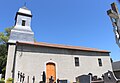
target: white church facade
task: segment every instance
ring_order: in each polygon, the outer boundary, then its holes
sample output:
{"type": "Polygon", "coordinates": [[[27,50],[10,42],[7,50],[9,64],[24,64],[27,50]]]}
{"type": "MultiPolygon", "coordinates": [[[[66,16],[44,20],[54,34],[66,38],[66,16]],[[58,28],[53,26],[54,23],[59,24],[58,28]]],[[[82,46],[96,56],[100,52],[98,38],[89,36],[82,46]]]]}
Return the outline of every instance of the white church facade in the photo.
{"type": "Polygon", "coordinates": [[[20,8],[16,15],[15,21],[15,25],[13,29],[11,31],[10,37],[8,43],[8,53],[6,70],[6,74],[5,79],[12,78],[14,79],[14,83],[19,82],[20,82],[20,75],[22,74],[24,77],[24,83],[32,83],[33,78],[34,79],[36,83],[39,83],[41,80],[42,82],[43,72],[45,72],[46,80],[46,82],[49,82],[49,80],[51,77],[51,75],[56,83],[57,79],[62,80],[67,80],[71,82],[75,82],[75,78],[78,76],[91,73],[96,76],[101,77],[102,75],[103,74],[109,70],[112,71],[111,61],[109,53],[111,53],[109,51],[96,49],[92,48],[81,47],[77,46],[70,46],[64,45],[52,44],[40,42],[34,42],[34,32],[32,32],[31,27],[31,21],[32,15],[31,11],[26,8],[27,7],[24,7],[20,8]]]}

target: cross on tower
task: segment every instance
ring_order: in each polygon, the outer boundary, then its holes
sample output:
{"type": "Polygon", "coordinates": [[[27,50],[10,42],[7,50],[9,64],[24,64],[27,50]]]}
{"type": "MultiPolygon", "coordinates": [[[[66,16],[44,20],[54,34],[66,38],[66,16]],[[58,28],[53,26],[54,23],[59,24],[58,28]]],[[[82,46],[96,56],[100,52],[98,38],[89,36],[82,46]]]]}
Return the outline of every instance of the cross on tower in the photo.
{"type": "Polygon", "coordinates": [[[26,6],[26,2],[25,1],[24,6],[26,6]]]}

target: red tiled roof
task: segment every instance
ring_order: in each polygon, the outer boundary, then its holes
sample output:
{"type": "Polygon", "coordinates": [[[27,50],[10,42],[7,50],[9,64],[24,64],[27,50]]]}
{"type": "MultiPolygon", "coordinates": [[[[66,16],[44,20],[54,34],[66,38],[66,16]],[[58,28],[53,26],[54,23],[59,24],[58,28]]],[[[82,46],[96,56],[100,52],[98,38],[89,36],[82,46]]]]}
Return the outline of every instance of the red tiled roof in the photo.
{"type": "Polygon", "coordinates": [[[101,50],[94,48],[89,48],[77,46],[71,46],[58,44],[53,44],[41,42],[17,42],[17,44],[24,44],[33,45],[42,46],[56,48],[60,48],[65,49],[78,50],[90,51],[101,52],[108,52],[109,54],[109,51],[105,50],[101,50]]]}

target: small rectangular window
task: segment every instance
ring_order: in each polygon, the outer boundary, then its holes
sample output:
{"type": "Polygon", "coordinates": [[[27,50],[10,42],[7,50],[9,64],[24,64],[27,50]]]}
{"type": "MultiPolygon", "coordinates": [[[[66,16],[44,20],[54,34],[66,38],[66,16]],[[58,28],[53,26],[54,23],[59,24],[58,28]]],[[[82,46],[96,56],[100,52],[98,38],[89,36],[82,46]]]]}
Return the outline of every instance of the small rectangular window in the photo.
{"type": "Polygon", "coordinates": [[[22,20],[22,26],[25,26],[26,21],[24,20],[22,20]]]}
{"type": "Polygon", "coordinates": [[[102,66],[102,61],[99,57],[98,62],[99,66],[102,66]]]}
{"type": "Polygon", "coordinates": [[[74,60],[75,58],[75,66],[79,66],[79,57],[75,57],[74,60]]]}

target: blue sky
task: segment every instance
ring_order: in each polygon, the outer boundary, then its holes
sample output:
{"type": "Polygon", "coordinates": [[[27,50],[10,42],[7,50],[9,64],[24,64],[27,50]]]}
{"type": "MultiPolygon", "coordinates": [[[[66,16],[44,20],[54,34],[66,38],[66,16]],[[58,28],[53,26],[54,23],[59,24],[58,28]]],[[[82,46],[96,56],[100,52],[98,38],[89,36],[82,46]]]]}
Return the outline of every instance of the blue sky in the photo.
{"type": "Polygon", "coordinates": [[[115,36],[114,38],[113,28],[110,20],[106,13],[107,10],[110,9],[110,5],[112,2],[116,2],[118,6],[119,10],[120,8],[120,4],[116,1],[118,0],[1,0],[0,3],[0,32],[4,32],[4,30],[5,28],[13,26],[15,21],[14,20],[16,13],[17,12],[19,8],[23,6],[26,1],[27,5],[27,8],[31,10],[33,15],[32,22],[32,30],[34,31],[35,35],[35,39],[39,42],[45,42],[59,44],[88,47],[101,49],[111,51],[111,53],[110,55],[113,60],[116,61],[120,60],[120,47],[119,49],[115,42],[115,36]]]}

